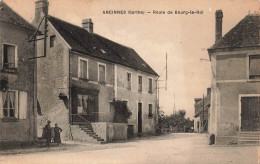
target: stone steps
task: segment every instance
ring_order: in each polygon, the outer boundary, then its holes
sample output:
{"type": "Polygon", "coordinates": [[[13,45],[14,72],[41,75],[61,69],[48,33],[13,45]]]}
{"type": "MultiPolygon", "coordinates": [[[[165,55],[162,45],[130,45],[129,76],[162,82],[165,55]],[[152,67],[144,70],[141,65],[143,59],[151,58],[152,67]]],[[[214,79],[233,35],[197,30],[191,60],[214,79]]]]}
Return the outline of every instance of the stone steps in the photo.
{"type": "Polygon", "coordinates": [[[238,143],[242,145],[259,145],[260,143],[260,132],[258,131],[254,132],[240,132],[238,136],[238,143]]]}
{"type": "Polygon", "coordinates": [[[72,128],[73,140],[84,142],[86,142],[102,144],[106,143],[103,139],[96,134],[92,129],[93,128],[88,126],[90,125],[71,125],[72,128]]]}

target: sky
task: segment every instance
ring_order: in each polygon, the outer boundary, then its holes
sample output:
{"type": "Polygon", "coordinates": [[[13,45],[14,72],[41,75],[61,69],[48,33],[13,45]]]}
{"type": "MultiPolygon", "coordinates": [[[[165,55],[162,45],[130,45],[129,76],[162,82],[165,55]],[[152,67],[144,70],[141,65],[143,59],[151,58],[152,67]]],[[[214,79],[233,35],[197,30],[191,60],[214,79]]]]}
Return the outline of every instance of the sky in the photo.
{"type": "MultiPolygon", "coordinates": [[[[215,38],[215,11],[219,9],[223,10],[223,36],[231,29],[242,19],[249,14],[260,13],[260,0],[49,0],[50,4],[49,9],[49,14],[69,22],[76,25],[81,26],[82,19],[87,18],[91,18],[94,24],[94,32],[116,42],[132,48],[160,75],[160,87],[159,91],[160,107],[166,114],[171,114],[174,109],[174,103],[176,110],[183,109],[187,110],[187,117],[193,118],[194,114],[194,98],[198,98],[206,94],[207,89],[211,84],[211,69],[207,49],[214,44],[215,38]],[[175,11],[202,11],[202,14],[175,14],[175,11]],[[104,14],[103,11],[117,10],[124,11],[127,14],[104,14]],[[168,71],[167,90],[165,90],[165,85],[166,73],[165,69],[166,65],[166,53],[168,57],[168,71]],[[146,14],[128,14],[128,11],[144,11],[146,14]],[[158,14],[163,10],[166,14],[158,14]]],[[[34,2],[37,0],[4,0],[7,4],[28,21],[32,22],[34,15],[34,2]]]]}

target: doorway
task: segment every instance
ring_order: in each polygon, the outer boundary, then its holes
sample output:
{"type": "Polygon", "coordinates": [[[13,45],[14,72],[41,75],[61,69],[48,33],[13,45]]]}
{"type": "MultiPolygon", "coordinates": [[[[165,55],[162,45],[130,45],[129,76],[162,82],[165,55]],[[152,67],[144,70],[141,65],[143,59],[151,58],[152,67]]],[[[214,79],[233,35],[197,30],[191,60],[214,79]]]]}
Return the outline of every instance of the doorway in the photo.
{"type": "Polygon", "coordinates": [[[138,133],[142,133],[142,103],[139,102],[138,105],[138,133]]]}
{"type": "Polygon", "coordinates": [[[241,131],[260,131],[260,97],[241,97],[241,131]]]}

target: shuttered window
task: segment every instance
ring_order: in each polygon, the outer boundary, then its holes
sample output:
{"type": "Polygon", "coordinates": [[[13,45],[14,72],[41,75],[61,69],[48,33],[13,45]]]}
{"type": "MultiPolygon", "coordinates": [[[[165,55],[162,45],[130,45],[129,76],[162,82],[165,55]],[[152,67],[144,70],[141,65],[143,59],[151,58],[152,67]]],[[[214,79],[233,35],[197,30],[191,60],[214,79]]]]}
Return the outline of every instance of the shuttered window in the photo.
{"type": "Polygon", "coordinates": [[[99,82],[104,83],[105,81],[105,65],[101,64],[99,64],[99,82]]]}
{"type": "Polygon", "coordinates": [[[152,79],[150,77],[148,80],[149,85],[148,89],[148,93],[152,93],[152,79]]]}
{"type": "Polygon", "coordinates": [[[138,76],[138,92],[142,92],[142,76],[138,76]]]}
{"type": "Polygon", "coordinates": [[[127,89],[131,90],[131,73],[127,73],[127,89]]]}
{"type": "Polygon", "coordinates": [[[260,55],[253,55],[249,56],[249,78],[252,79],[260,78],[260,55]]]}
{"type": "Polygon", "coordinates": [[[86,79],[88,78],[88,64],[87,60],[79,59],[79,78],[86,79]]]}

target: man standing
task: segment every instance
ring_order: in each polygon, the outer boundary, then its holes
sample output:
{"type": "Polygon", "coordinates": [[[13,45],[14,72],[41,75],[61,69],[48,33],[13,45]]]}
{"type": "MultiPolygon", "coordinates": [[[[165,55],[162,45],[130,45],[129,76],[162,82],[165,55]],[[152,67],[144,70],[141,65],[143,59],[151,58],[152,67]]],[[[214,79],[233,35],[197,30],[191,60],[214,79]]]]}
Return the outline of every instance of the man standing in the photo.
{"type": "Polygon", "coordinates": [[[57,122],[55,125],[54,132],[55,136],[54,134],[54,142],[57,143],[58,147],[60,143],[61,144],[60,132],[62,132],[62,129],[59,127],[58,126],[57,122]]]}
{"type": "Polygon", "coordinates": [[[50,147],[48,146],[50,146],[51,138],[51,131],[52,129],[50,125],[51,121],[47,121],[47,125],[45,125],[45,130],[44,128],[45,132],[46,146],[50,147]]]}

